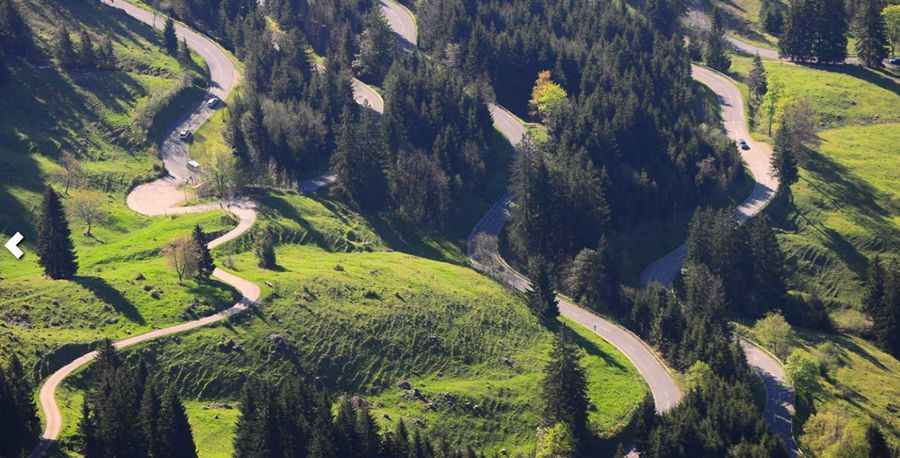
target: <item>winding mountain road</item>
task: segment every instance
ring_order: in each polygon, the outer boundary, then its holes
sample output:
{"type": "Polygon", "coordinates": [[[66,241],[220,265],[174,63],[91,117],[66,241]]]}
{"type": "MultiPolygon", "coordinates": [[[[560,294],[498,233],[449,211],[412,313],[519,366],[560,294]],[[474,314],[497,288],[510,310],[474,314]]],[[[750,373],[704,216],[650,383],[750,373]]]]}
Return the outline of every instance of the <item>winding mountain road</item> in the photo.
{"type": "MultiPolygon", "coordinates": [[[[772,152],[771,145],[754,141],[750,136],[741,93],[735,84],[725,76],[701,66],[692,65],[692,77],[715,92],[720,98],[722,122],[728,136],[734,140],[743,139],[751,146],[750,150],[741,152],[742,158],[757,181],[750,195],[736,210],[736,218],[742,222],[758,213],[771,201],[778,186],[777,179],[770,174],[769,163],[772,152]]],[[[560,296],[560,311],[562,315],[592,330],[612,344],[630,359],[650,388],[658,412],[666,412],[680,401],[682,392],[664,363],[647,344],[631,332],[560,296]]],[[[499,254],[498,237],[509,215],[510,196],[506,194],[496,201],[473,229],[467,241],[467,253],[474,267],[520,292],[530,286],[530,280],[507,264],[499,254]]],[[[762,379],[766,387],[767,401],[764,413],[770,428],[782,438],[792,455],[796,455],[798,450],[792,434],[793,392],[786,382],[783,367],[778,360],[748,341],[741,340],[748,363],[762,379]]],[[[415,46],[417,38],[415,15],[394,0],[381,0],[382,10],[393,30],[405,40],[415,46]]],[[[654,280],[670,285],[684,261],[686,250],[683,245],[643,270],[641,277],[644,285],[654,280]]],[[[527,132],[520,119],[501,106],[490,103],[489,108],[496,129],[502,133],[512,145],[519,145],[527,132]]],[[[763,58],[778,58],[777,52],[760,49],[763,58]]]]}
{"type": "MultiPolygon", "coordinates": [[[[212,249],[236,238],[248,231],[256,220],[255,204],[248,200],[240,200],[187,207],[177,207],[186,197],[178,188],[191,176],[186,166],[188,158],[186,148],[177,138],[177,131],[187,128],[194,129],[204,123],[213,113],[202,103],[174,128],[159,150],[170,176],[135,188],[127,197],[128,206],[136,212],[150,216],[181,214],[213,211],[224,208],[239,219],[238,226],[207,244],[212,249]]],[[[215,269],[213,277],[235,288],[242,296],[238,302],[226,310],[200,319],[153,331],[114,342],[114,347],[121,349],[159,338],[200,328],[223,320],[250,307],[260,297],[260,288],[253,283],[220,269],[215,269]]],[[[206,61],[210,70],[211,87],[210,92],[222,99],[226,99],[240,79],[240,75],[234,63],[226,52],[210,39],[180,24],[176,24],[176,33],[187,42],[188,46],[206,61]]],[[[93,361],[98,354],[95,350],[78,358],[51,374],[42,384],[39,394],[39,405],[46,419],[41,444],[30,454],[34,458],[42,456],[59,437],[64,422],[55,397],[57,388],[68,376],[93,361]]],[[[122,0],[114,3],[110,0],[103,0],[107,5],[121,10],[140,21],[158,28],[162,27],[163,19],[149,11],[122,0]]]]}

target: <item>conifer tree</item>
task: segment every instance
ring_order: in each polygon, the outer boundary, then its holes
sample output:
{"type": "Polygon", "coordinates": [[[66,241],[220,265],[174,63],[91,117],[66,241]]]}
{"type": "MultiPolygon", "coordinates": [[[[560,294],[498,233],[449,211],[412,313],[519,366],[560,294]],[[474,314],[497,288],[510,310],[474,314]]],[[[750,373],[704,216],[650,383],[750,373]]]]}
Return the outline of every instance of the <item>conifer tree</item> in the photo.
{"type": "Polygon", "coordinates": [[[186,67],[190,67],[193,63],[190,49],[185,38],[182,39],[178,48],[177,58],[182,65],[186,67]]]}
{"type": "Polygon", "coordinates": [[[12,352],[5,367],[0,366],[0,426],[4,440],[0,441],[0,456],[8,456],[13,457],[26,456],[37,443],[40,427],[32,395],[33,390],[17,356],[12,352]]]}
{"type": "Polygon", "coordinates": [[[728,54],[728,45],[725,36],[725,27],[723,14],[720,8],[716,7],[713,12],[712,24],[711,29],[708,33],[706,47],[704,51],[704,60],[706,64],[715,69],[724,72],[728,71],[732,62],[728,54]]]}
{"type": "Polygon", "coordinates": [[[816,0],[818,4],[818,10],[813,20],[815,29],[814,54],[818,63],[843,63],[847,56],[848,33],[849,23],[844,0],[816,0]]]}
{"type": "Polygon", "coordinates": [[[375,458],[383,456],[383,451],[378,426],[371,414],[367,405],[363,402],[356,410],[356,419],[355,430],[357,441],[358,456],[363,457],[371,457],[375,458]]]}
{"type": "Polygon", "coordinates": [[[894,261],[890,266],[885,270],[884,281],[884,294],[879,307],[872,315],[872,331],[878,344],[887,352],[900,358],[900,271],[894,261]]]}
{"type": "Polygon", "coordinates": [[[886,441],[884,435],[876,424],[870,424],[866,430],[866,441],[869,447],[869,451],[868,458],[891,458],[892,453],[889,446],[886,441]]]}
{"type": "Polygon", "coordinates": [[[92,410],[88,402],[82,403],[81,416],[79,423],[79,438],[81,442],[81,453],[86,458],[103,458],[103,452],[98,435],[98,428],[96,415],[92,410]]]}
{"type": "Polygon", "coordinates": [[[0,53],[5,52],[11,55],[27,55],[32,49],[32,32],[27,24],[22,17],[14,1],[10,0],[0,0],[0,53]]]}
{"type": "Polygon", "coordinates": [[[97,64],[97,59],[92,40],[86,30],[82,30],[80,34],[80,48],[79,57],[81,66],[87,69],[94,69],[97,64]]]}
{"type": "Polygon", "coordinates": [[[159,426],[162,406],[161,401],[154,382],[151,380],[146,383],[143,391],[139,416],[139,426],[143,433],[147,446],[147,450],[151,457],[160,457],[164,456],[164,441],[160,434],[159,426]]]}
{"type": "Polygon", "coordinates": [[[171,17],[167,17],[164,27],[163,34],[163,40],[164,48],[169,55],[176,56],[178,52],[179,42],[176,33],[174,21],[171,17]]]}
{"type": "Polygon", "coordinates": [[[799,172],[793,144],[790,138],[789,129],[783,126],[777,131],[774,143],[773,153],[770,164],[772,174],[780,180],[779,186],[779,190],[789,190],[790,186],[798,181],[799,177],[799,172]]]}
{"type": "Polygon", "coordinates": [[[762,24],[765,31],[773,35],[779,35],[783,32],[784,24],[784,15],[781,6],[774,0],[764,0],[761,5],[759,13],[759,23],[762,24]]]}
{"type": "Polygon", "coordinates": [[[196,245],[199,256],[197,273],[198,277],[204,280],[208,280],[215,269],[215,265],[205,238],[204,232],[199,224],[195,226],[192,236],[194,244],[196,245]]]}
{"type": "Polygon", "coordinates": [[[275,248],[275,237],[269,228],[258,232],[256,236],[255,252],[257,257],[259,267],[266,269],[273,269],[277,266],[277,262],[275,248]]]}
{"type": "Polygon", "coordinates": [[[168,458],[197,458],[196,446],[194,442],[191,429],[184,407],[173,388],[168,388],[162,397],[158,427],[161,455],[168,458]]]}
{"type": "Polygon", "coordinates": [[[862,303],[864,312],[872,316],[876,313],[879,309],[885,297],[885,290],[886,274],[880,257],[877,254],[870,263],[867,274],[866,289],[864,294],[862,303]]]}
{"type": "Polygon", "coordinates": [[[69,228],[64,209],[56,192],[49,185],[45,191],[42,206],[42,210],[38,229],[37,252],[46,275],[53,279],[71,279],[76,273],[78,268],[69,228]]]}
{"type": "Polygon", "coordinates": [[[55,48],[55,56],[63,68],[70,68],[76,65],[77,61],[77,55],[68,30],[64,25],[57,29],[55,36],[56,47],[55,48]]]}
{"type": "Polygon", "coordinates": [[[805,62],[812,60],[815,55],[814,48],[817,39],[816,18],[818,14],[817,0],[791,0],[785,26],[784,34],[779,41],[779,56],[796,61],[805,62]]]}
{"type": "Polygon", "coordinates": [[[746,225],[746,232],[749,236],[748,244],[750,248],[750,261],[752,265],[752,287],[748,289],[753,297],[745,302],[755,310],[742,310],[750,316],[759,316],[769,308],[773,307],[780,302],[786,291],[784,280],[786,276],[784,271],[785,257],[778,243],[774,233],[766,220],[765,216],[758,216],[749,220],[746,225]]]}
{"type": "Polygon", "coordinates": [[[553,285],[552,275],[549,264],[540,256],[534,256],[529,263],[529,276],[531,279],[530,290],[526,292],[526,299],[531,309],[541,320],[546,325],[550,327],[555,327],[557,323],[557,318],[559,315],[559,309],[558,302],[553,285]]]}
{"type": "Polygon", "coordinates": [[[750,93],[750,104],[751,110],[755,112],[760,105],[768,90],[768,84],[766,72],[759,54],[756,54],[753,59],[753,64],[747,82],[750,93]]]}
{"type": "Polygon", "coordinates": [[[108,36],[104,36],[100,48],[100,59],[103,69],[112,70],[116,69],[117,61],[113,46],[112,40],[108,36]]]}
{"type": "Polygon", "coordinates": [[[358,443],[358,439],[356,435],[356,414],[352,406],[348,397],[344,395],[339,402],[337,412],[334,421],[336,440],[335,444],[339,456],[346,457],[351,457],[355,456],[360,452],[357,448],[358,443]]]}
{"type": "Polygon", "coordinates": [[[879,68],[883,66],[883,61],[888,55],[888,41],[885,20],[881,13],[880,7],[881,3],[879,0],[864,0],[864,3],[856,33],[857,37],[855,48],[859,57],[866,66],[879,68]]]}
{"type": "Polygon", "coordinates": [[[248,382],[243,386],[240,404],[240,414],[238,418],[234,440],[234,458],[251,458],[256,457],[260,446],[262,430],[261,425],[261,417],[262,413],[258,404],[258,392],[260,388],[256,383],[248,382]]]}
{"type": "Polygon", "coordinates": [[[562,327],[558,333],[549,361],[544,370],[544,377],[542,382],[543,414],[543,423],[548,427],[560,422],[568,424],[579,442],[588,439],[587,416],[589,402],[586,391],[586,382],[585,373],[579,359],[578,348],[572,343],[568,328],[562,327]]]}

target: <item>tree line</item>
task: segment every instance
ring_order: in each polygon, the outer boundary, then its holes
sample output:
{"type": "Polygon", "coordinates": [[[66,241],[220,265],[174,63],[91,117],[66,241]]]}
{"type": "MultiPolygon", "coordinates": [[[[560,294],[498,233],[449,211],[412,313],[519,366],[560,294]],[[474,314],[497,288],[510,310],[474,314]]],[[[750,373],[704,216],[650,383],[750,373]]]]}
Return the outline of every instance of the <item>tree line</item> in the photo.
{"type": "Polygon", "coordinates": [[[780,36],[779,45],[779,52],[781,56],[798,62],[843,63],[847,57],[848,34],[852,33],[856,37],[855,50],[863,64],[872,67],[881,67],[883,59],[887,58],[891,43],[886,16],[882,14],[883,2],[879,0],[863,0],[846,3],[842,0],[792,0],[785,11],[772,0],[765,1],[760,13],[763,24],[767,31],[780,36]]]}
{"type": "Polygon", "coordinates": [[[15,458],[28,456],[32,449],[37,445],[41,430],[41,426],[33,398],[34,386],[29,382],[30,378],[25,372],[18,358],[14,353],[10,353],[6,362],[0,366],[0,431],[2,431],[2,440],[0,440],[0,456],[4,457],[15,458]]]}

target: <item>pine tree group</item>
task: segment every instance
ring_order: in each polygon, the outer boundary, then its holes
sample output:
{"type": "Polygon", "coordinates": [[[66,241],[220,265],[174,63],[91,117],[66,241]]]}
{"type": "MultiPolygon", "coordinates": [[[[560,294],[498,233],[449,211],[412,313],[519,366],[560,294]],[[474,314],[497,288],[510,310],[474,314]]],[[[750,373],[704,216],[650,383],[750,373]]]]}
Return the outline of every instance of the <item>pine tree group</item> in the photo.
{"type": "Polygon", "coordinates": [[[819,63],[843,63],[847,56],[847,36],[849,24],[848,18],[843,0],[792,0],[790,6],[785,26],[785,31],[779,42],[779,52],[781,56],[795,61],[804,62],[815,61],[819,63]]]}
{"type": "Polygon", "coordinates": [[[366,401],[360,398],[343,397],[337,401],[336,414],[332,416],[331,399],[296,378],[288,378],[279,385],[256,381],[247,381],[242,392],[240,416],[238,420],[234,442],[234,457],[241,458],[301,457],[342,458],[346,457],[375,458],[476,458],[473,450],[454,450],[443,440],[431,441],[418,430],[410,433],[402,419],[398,421],[394,430],[382,432],[370,413],[366,401]]]}
{"type": "Polygon", "coordinates": [[[92,369],[93,381],[86,395],[78,428],[78,438],[83,456],[87,458],[127,457],[142,458],[197,458],[196,447],[183,405],[172,387],[162,388],[159,381],[151,376],[144,361],[140,359],[135,367],[130,366],[107,339],[102,343],[92,369]]]}
{"type": "Polygon", "coordinates": [[[34,388],[31,386],[18,358],[15,354],[10,354],[8,362],[5,366],[0,366],[0,438],[0,457],[25,457],[37,445],[40,429],[40,425],[33,399],[34,388]]]}
{"type": "Polygon", "coordinates": [[[199,224],[195,226],[192,235],[192,239],[197,248],[198,259],[197,277],[203,280],[208,280],[215,269],[215,265],[208,246],[205,235],[200,225],[199,224]]]}
{"type": "Polygon", "coordinates": [[[42,266],[46,275],[53,279],[71,279],[76,273],[78,268],[70,231],[63,206],[58,195],[49,185],[45,190],[40,218],[36,248],[42,266]]]}
{"type": "Polygon", "coordinates": [[[883,66],[883,60],[888,57],[889,48],[885,20],[882,15],[880,6],[883,3],[879,0],[864,0],[856,28],[856,35],[857,39],[855,47],[859,57],[866,66],[879,68],[883,66]]]}

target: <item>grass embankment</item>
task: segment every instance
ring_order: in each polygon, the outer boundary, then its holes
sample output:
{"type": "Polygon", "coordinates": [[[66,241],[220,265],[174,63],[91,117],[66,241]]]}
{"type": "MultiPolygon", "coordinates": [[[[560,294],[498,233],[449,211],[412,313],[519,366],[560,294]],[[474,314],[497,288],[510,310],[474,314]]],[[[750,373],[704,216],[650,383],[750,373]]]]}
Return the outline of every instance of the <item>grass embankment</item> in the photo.
{"type": "MultiPolygon", "coordinates": [[[[767,61],[765,66],[771,80],[776,78],[783,82],[787,93],[796,98],[806,98],[817,114],[822,130],[818,132],[820,143],[802,156],[800,181],[792,187],[793,208],[772,213],[782,230],[779,239],[787,255],[791,274],[790,285],[796,289],[812,292],[850,304],[859,304],[868,264],[877,253],[887,258],[900,253],[900,192],[896,185],[900,180],[900,157],[896,153],[900,138],[900,86],[872,72],[856,67],[829,67],[821,69],[767,61]]],[[[839,325],[858,329],[861,325],[858,312],[842,310],[834,315],[839,325]]],[[[734,58],[734,68],[738,78],[744,77],[749,69],[749,58],[734,58]]],[[[765,137],[767,124],[760,115],[753,135],[765,137]]]]}
{"type": "MultiPolygon", "coordinates": [[[[298,372],[308,374],[329,389],[364,396],[372,405],[377,419],[388,427],[402,417],[411,425],[445,436],[453,444],[476,446],[486,451],[526,452],[532,447],[541,405],[539,383],[554,337],[538,323],[518,297],[468,268],[390,250],[363,219],[338,207],[289,193],[260,198],[264,206],[260,223],[274,225],[280,234],[309,234],[277,249],[278,268],[272,271],[258,268],[252,253],[220,254],[216,262],[232,264],[234,272],[264,287],[260,308],[225,324],[149,344],[154,350],[161,369],[189,400],[234,402],[243,381],[250,376],[288,377],[298,372]],[[397,383],[406,380],[417,391],[401,388],[397,383]]],[[[589,392],[596,408],[591,412],[592,427],[605,437],[621,430],[648,389],[624,356],[585,330],[579,330],[579,342],[590,381],[589,392]]],[[[214,447],[230,442],[233,431],[233,412],[192,408],[197,436],[215,436],[214,447]]],[[[203,457],[225,452],[207,450],[208,443],[199,442],[203,457]]]]}
{"type": "MultiPolygon", "coordinates": [[[[840,413],[842,420],[835,426],[836,430],[824,436],[817,433],[805,437],[798,432],[802,443],[813,443],[828,442],[827,437],[836,442],[840,440],[844,430],[855,429],[854,434],[860,435],[853,440],[861,439],[868,421],[874,422],[895,446],[900,445],[900,401],[900,362],[870,343],[857,337],[816,333],[796,330],[792,334],[791,342],[785,354],[795,350],[817,362],[820,367],[819,388],[814,394],[814,408],[816,412],[831,413],[840,413]]],[[[742,327],[742,331],[753,335],[752,329],[742,327]]]]}
{"type": "MultiPolygon", "coordinates": [[[[231,303],[233,290],[215,281],[203,285],[189,280],[181,286],[158,252],[172,238],[189,233],[195,224],[202,224],[207,231],[222,231],[234,225],[219,212],[173,218],[146,218],[135,214],[125,206],[125,194],[133,184],[157,176],[153,166],[159,164],[149,138],[135,138],[133,129],[154,111],[149,108],[178,88],[185,69],[162,50],[159,34],[119,11],[98,3],[20,1],[15,2],[35,36],[33,57],[10,61],[12,90],[5,90],[0,106],[0,229],[5,233],[23,232],[25,257],[18,261],[10,256],[0,256],[0,359],[15,350],[28,365],[42,361],[37,375],[43,375],[57,363],[84,350],[80,345],[105,337],[118,338],[177,322],[189,316],[181,314],[198,298],[201,305],[193,310],[203,314],[231,303]],[[70,223],[80,266],[78,277],[71,281],[53,281],[43,277],[34,249],[36,219],[44,186],[49,183],[62,193],[65,179],[60,157],[68,151],[80,160],[84,172],[62,201],[69,208],[74,198],[91,193],[100,199],[110,218],[94,226],[92,238],[83,235],[85,227],[71,216],[70,223]],[[68,28],[78,50],[78,31],[87,30],[96,46],[105,36],[111,39],[117,60],[117,70],[62,70],[52,58],[56,28],[63,25],[68,28]]],[[[171,112],[153,116],[157,123],[171,123],[171,112]]]]}

